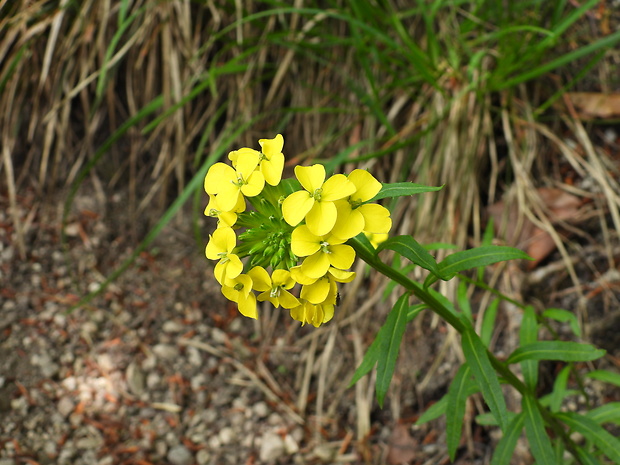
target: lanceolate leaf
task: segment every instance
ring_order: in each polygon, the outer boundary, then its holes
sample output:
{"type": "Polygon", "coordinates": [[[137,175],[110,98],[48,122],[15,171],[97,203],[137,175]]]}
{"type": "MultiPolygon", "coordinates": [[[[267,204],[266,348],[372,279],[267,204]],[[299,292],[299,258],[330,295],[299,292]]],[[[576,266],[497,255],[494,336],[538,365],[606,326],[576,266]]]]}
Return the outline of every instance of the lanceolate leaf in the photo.
{"type": "Polygon", "coordinates": [[[567,394],[566,388],[571,369],[571,365],[566,365],[560,372],[556,377],[554,384],[552,393],[550,395],[550,402],[549,407],[552,412],[559,412],[563,400],[567,394]]]}
{"type": "Polygon", "coordinates": [[[611,372],[606,370],[596,370],[587,374],[587,377],[594,379],[612,384],[616,386],[620,387],[620,374],[611,372]]]}
{"type": "Polygon", "coordinates": [[[620,463],[620,439],[616,438],[590,418],[573,412],[557,413],[556,417],[567,425],[573,430],[583,435],[589,441],[593,443],[614,463],[620,463]]]}
{"type": "Polygon", "coordinates": [[[487,266],[502,261],[517,259],[531,259],[531,257],[521,250],[505,246],[483,246],[454,253],[446,257],[439,265],[439,275],[448,278],[459,272],[470,269],[482,266],[487,266]]]}
{"type": "Polygon", "coordinates": [[[387,249],[393,250],[405,258],[427,270],[431,271],[434,274],[439,275],[437,264],[433,256],[429,254],[425,248],[411,237],[412,236],[404,235],[390,238],[380,244],[376,251],[387,249]]]}
{"type": "Polygon", "coordinates": [[[502,431],[506,431],[507,421],[507,411],[505,401],[502,394],[498,377],[489,360],[486,348],[478,336],[472,328],[467,328],[462,335],[462,344],[463,352],[485,401],[496,419],[502,431]]]}
{"type": "MultiPolygon", "coordinates": [[[[534,343],[537,341],[538,333],[538,326],[536,318],[536,315],[532,306],[525,307],[520,330],[520,343],[522,347],[530,343],[534,343]]],[[[538,374],[538,362],[535,360],[522,360],[521,365],[522,371],[525,383],[529,388],[533,390],[537,384],[538,374]]]]}
{"type": "Polygon", "coordinates": [[[524,421],[526,432],[526,436],[530,445],[530,449],[538,465],[555,465],[554,452],[550,439],[546,433],[544,421],[540,412],[536,404],[536,400],[532,398],[530,394],[526,394],[522,400],[522,407],[525,418],[524,421]]]}
{"type": "Polygon", "coordinates": [[[597,349],[592,345],[566,341],[539,341],[522,346],[515,350],[509,357],[507,361],[508,364],[518,363],[524,360],[558,360],[570,362],[571,361],[589,361],[597,359],[604,355],[605,351],[601,349],[597,349]]]}
{"type": "Polygon", "coordinates": [[[520,437],[523,428],[524,420],[524,414],[522,413],[516,415],[510,423],[504,435],[498,444],[492,457],[491,465],[503,465],[509,463],[511,459],[519,437],[520,437]]]}
{"type": "Polygon", "coordinates": [[[386,332],[380,341],[380,346],[377,363],[377,369],[376,392],[378,405],[383,408],[383,402],[391,381],[399,351],[400,344],[407,324],[407,314],[409,294],[405,293],[398,300],[391,311],[385,324],[386,332]]]}
{"type": "Polygon", "coordinates": [[[473,384],[471,377],[471,372],[469,367],[466,362],[460,367],[451,384],[448,391],[446,418],[447,429],[446,430],[446,438],[448,450],[451,461],[454,461],[457,449],[460,441],[465,410],[467,398],[466,393],[469,384],[473,384]]]}
{"type": "Polygon", "coordinates": [[[598,424],[613,423],[620,426],[620,402],[610,402],[606,404],[589,411],[586,416],[594,421],[598,424]]]}
{"type": "Polygon", "coordinates": [[[395,197],[406,196],[428,192],[437,191],[441,190],[443,186],[436,187],[432,186],[427,186],[410,182],[402,182],[400,183],[384,183],[378,194],[369,201],[372,202],[385,198],[390,198],[395,197]]]}
{"type": "MultiPolygon", "coordinates": [[[[448,402],[448,394],[446,394],[438,401],[426,410],[419,418],[415,423],[415,425],[421,425],[438,418],[442,415],[446,413],[448,402]]],[[[478,387],[475,383],[470,382],[467,387],[467,389],[464,394],[465,397],[468,397],[480,391],[478,387]]]]}

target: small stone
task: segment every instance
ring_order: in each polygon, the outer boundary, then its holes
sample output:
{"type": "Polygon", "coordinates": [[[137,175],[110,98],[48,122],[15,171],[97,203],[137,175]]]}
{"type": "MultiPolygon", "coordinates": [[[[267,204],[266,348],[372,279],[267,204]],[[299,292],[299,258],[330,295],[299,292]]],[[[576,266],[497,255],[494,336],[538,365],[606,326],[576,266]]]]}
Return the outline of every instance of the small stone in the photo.
{"type": "Polygon", "coordinates": [[[132,361],[128,366],[126,372],[126,378],[128,387],[130,391],[139,396],[144,392],[145,384],[145,380],[144,373],[140,369],[136,362],[132,361]]]}
{"type": "Polygon", "coordinates": [[[58,412],[65,418],[73,411],[75,407],[73,401],[68,397],[62,397],[59,401],[57,407],[58,412]]]}
{"type": "Polygon", "coordinates": [[[233,442],[235,438],[235,434],[231,427],[224,427],[219,431],[219,436],[221,443],[225,445],[233,442]]]}
{"type": "Polygon", "coordinates": [[[154,354],[160,358],[166,360],[173,360],[179,356],[179,351],[177,347],[167,344],[157,344],[152,349],[154,354]]]}
{"type": "Polygon", "coordinates": [[[196,462],[200,465],[206,465],[210,462],[211,457],[210,453],[205,449],[202,449],[197,452],[196,457],[196,462]]]}
{"type": "Polygon", "coordinates": [[[149,389],[153,389],[157,387],[160,383],[161,379],[160,375],[154,372],[151,372],[147,375],[146,380],[146,385],[147,385],[149,389]]]}
{"type": "Polygon", "coordinates": [[[293,437],[287,434],[284,438],[284,447],[286,454],[290,455],[294,454],[299,451],[299,447],[297,443],[293,437]]]}
{"type": "Polygon", "coordinates": [[[266,433],[262,438],[261,445],[259,453],[259,457],[261,462],[272,462],[283,456],[285,453],[285,446],[283,441],[281,437],[274,433],[266,433]]]}
{"type": "Polygon", "coordinates": [[[268,415],[269,411],[269,409],[267,405],[264,401],[258,401],[253,407],[254,414],[260,419],[264,418],[268,415]]]}
{"type": "Polygon", "coordinates": [[[185,327],[180,323],[176,321],[170,320],[167,321],[162,324],[162,331],[166,333],[177,333],[183,331],[185,327]]]}
{"type": "Polygon", "coordinates": [[[167,459],[174,465],[188,465],[192,463],[193,459],[191,452],[183,445],[177,445],[170,449],[167,455],[167,459]]]}

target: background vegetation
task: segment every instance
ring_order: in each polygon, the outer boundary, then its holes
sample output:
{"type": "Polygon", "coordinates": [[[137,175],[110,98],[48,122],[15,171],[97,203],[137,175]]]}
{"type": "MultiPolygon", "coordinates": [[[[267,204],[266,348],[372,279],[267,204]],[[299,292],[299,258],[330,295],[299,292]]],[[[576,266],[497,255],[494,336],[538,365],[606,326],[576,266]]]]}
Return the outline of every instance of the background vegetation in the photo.
{"type": "MultiPolygon", "coordinates": [[[[24,221],[15,214],[18,195],[30,189],[41,199],[62,198],[65,221],[71,215],[74,195],[87,184],[98,199],[120,194],[127,208],[126,227],[136,241],[135,258],[177,214],[177,224],[192,224],[199,251],[204,243],[202,179],[209,165],[237,146],[257,147],[257,139],[283,133],[288,166],[319,160],[335,171],[357,167],[370,168],[378,179],[388,182],[407,180],[446,187],[439,193],[391,205],[396,234],[412,234],[421,242],[450,242],[462,247],[479,242],[489,214],[510,224],[509,240],[520,245],[532,240],[530,224],[550,235],[552,249],[558,249],[578,294],[584,297],[566,234],[557,233],[558,215],[542,188],[566,191],[589,202],[595,229],[609,232],[620,228],[617,152],[600,150],[603,132],[616,126],[618,113],[587,123],[567,91],[617,92],[620,85],[620,14],[608,1],[530,1],[517,2],[446,0],[344,2],[340,1],[167,1],[38,1],[0,2],[0,144],[2,148],[2,190],[7,192],[18,228],[15,236],[22,258],[27,255],[24,221]]],[[[372,332],[373,325],[366,312],[358,324],[361,332],[372,332]]],[[[615,233],[603,235],[606,249],[612,250],[617,240],[615,233]]],[[[368,432],[369,418],[359,420],[359,435],[368,432]]],[[[585,312],[585,300],[580,298],[580,312],[585,312]]]]}

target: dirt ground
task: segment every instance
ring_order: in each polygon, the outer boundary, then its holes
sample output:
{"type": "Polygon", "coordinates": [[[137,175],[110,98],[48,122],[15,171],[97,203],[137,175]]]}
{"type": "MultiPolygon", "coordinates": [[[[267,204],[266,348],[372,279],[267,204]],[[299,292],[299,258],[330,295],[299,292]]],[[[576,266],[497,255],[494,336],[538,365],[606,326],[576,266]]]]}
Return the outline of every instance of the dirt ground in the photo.
{"type": "MultiPolygon", "coordinates": [[[[423,314],[408,330],[385,409],[376,406],[372,376],[349,389],[348,382],[390,306],[379,299],[386,283],[376,275],[365,276],[363,265],[357,267],[359,277],[343,294],[343,302],[334,320],[321,328],[301,327],[283,311],[262,307],[260,321],[245,319],[220,293],[200,244],[193,239],[188,214],[168,225],[152,246],[98,297],[80,310],[68,311],[86,292],[94,290],[128,257],[136,244],[126,230],[123,194],[103,199],[85,187],[77,196],[65,229],[67,244],[63,247],[60,228],[62,197],[45,202],[31,190],[19,195],[19,212],[27,254],[21,257],[5,191],[0,195],[0,465],[33,464],[311,464],[322,463],[448,464],[443,419],[415,427],[414,420],[445,393],[458,363],[455,334],[429,314],[423,314]]],[[[590,339],[610,352],[600,365],[607,368],[620,365],[620,291],[618,269],[604,269],[609,262],[593,234],[583,240],[590,244],[573,250],[577,272],[587,284],[584,297],[575,292],[558,256],[552,256],[531,273],[514,266],[502,274],[513,287],[540,306],[553,304],[577,311],[582,305],[590,339]]],[[[498,432],[473,422],[480,404],[473,403],[466,416],[466,439],[459,451],[457,464],[488,463],[498,432]]],[[[497,343],[509,349],[519,328],[516,309],[502,308],[497,343]]],[[[620,394],[592,383],[588,390],[594,403],[620,400],[620,394]]],[[[560,364],[546,364],[543,375],[550,385],[560,364]]],[[[526,446],[520,447],[514,463],[531,462],[526,446]]],[[[620,258],[617,237],[612,259],[620,258]]],[[[567,329],[560,325],[556,329],[569,337],[567,329]]]]}

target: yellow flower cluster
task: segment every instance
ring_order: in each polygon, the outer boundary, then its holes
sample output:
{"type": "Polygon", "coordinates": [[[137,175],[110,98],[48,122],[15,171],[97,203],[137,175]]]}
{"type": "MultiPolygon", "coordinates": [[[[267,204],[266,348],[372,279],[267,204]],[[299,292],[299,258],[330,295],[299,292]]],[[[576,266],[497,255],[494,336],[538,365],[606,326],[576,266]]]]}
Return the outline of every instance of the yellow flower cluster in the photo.
{"type": "Polygon", "coordinates": [[[229,153],[232,166],[217,162],[209,170],[205,178],[205,190],[210,198],[204,214],[218,219],[218,224],[206,247],[206,258],[217,261],[214,272],[225,296],[238,304],[239,310],[246,317],[257,318],[257,301],[268,301],[289,310],[292,319],[317,326],[332,319],[338,299],[338,283],[350,282],[356,274],[349,270],[355,258],[355,250],[344,242],[361,233],[375,237],[386,236],[391,227],[390,212],[382,206],[368,203],[383,186],[367,171],[357,169],[348,175],[336,174],[327,179],[323,165],[295,168],[295,176],[303,189],[291,192],[292,180],[281,180],[284,163],[283,138],[279,133],[275,139],[260,139],[261,152],[246,147],[229,153]],[[247,211],[246,199],[252,206],[254,210],[247,211]],[[241,260],[250,257],[245,265],[241,260]]]}

